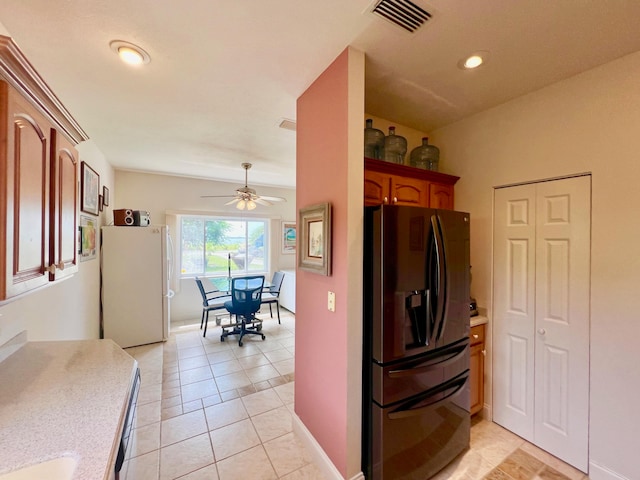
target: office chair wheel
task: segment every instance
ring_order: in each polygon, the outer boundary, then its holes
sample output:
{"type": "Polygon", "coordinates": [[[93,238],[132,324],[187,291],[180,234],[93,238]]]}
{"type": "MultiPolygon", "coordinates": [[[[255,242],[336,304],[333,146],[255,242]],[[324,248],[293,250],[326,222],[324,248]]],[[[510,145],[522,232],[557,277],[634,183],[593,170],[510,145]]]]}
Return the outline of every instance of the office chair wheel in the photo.
{"type": "Polygon", "coordinates": [[[262,324],[258,324],[260,325],[257,325],[256,329],[257,331],[261,331],[262,329],[262,324]]]}
{"type": "Polygon", "coordinates": [[[220,339],[221,342],[224,342],[225,341],[225,337],[223,336],[221,336],[220,339]]]}
{"type": "Polygon", "coordinates": [[[243,342],[241,341],[239,341],[239,346],[242,347],[243,346],[243,342]]]}
{"type": "Polygon", "coordinates": [[[265,335],[262,335],[262,340],[265,340],[266,336],[265,338],[265,335]]]}

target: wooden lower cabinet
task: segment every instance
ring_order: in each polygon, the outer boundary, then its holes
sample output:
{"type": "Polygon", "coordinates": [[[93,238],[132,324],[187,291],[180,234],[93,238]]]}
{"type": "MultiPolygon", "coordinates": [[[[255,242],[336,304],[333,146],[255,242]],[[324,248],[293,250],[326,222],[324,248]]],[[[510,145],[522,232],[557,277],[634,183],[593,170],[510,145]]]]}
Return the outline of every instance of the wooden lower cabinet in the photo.
{"type": "Polygon", "coordinates": [[[485,325],[481,324],[471,328],[470,341],[470,409],[471,415],[478,413],[483,409],[484,403],[484,361],[486,352],[485,347],[485,325]]]}
{"type": "Polygon", "coordinates": [[[365,158],[364,187],[364,205],[392,204],[447,209],[454,209],[454,185],[459,177],[453,176],[431,171],[365,158]]]}

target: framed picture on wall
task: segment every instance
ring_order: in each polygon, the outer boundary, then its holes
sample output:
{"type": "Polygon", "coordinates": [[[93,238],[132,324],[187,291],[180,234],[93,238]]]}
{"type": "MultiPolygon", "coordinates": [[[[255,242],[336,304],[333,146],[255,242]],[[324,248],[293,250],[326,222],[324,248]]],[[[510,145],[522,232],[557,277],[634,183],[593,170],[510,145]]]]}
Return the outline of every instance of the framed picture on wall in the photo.
{"type": "Polygon", "coordinates": [[[109,206],[110,197],[110,193],[108,188],[105,186],[102,187],[103,206],[109,206]]]}
{"type": "Polygon", "coordinates": [[[78,250],[79,258],[81,262],[96,258],[97,246],[96,240],[97,232],[97,224],[96,219],[86,215],[80,215],[80,224],[78,228],[78,250]]]}
{"type": "Polygon", "coordinates": [[[303,208],[299,210],[298,221],[300,228],[299,234],[300,240],[299,245],[298,268],[323,275],[327,276],[331,276],[331,206],[329,202],[303,208]]]}
{"type": "Polygon", "coordinates": [[[282,221],[282,235],[281,239],[282,243],[282,254],[296,254],[296,242],[297,238],[296,231],[296,223],[289,221],[282,221]]]}
{"type": "Polygon", "coordinates": [[[99,215],[99,175],[85,162],[81,162],[81,211],[95,215],[99,215]]]}

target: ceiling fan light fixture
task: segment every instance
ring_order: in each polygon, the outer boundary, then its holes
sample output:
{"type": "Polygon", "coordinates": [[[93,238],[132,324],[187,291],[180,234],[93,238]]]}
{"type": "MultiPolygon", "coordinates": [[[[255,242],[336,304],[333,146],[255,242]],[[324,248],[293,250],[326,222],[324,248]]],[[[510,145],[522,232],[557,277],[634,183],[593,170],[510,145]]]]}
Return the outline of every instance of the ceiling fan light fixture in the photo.
{"type": "Polygon", "coordinates": [[[248,210],[254,210],[256,208],[256,204],[253,200],[249,200],[246,205],[248,210]]]}
{"type": "Polygon", "coordinates": [[[119,40],[115,40],[110,42],[110,46],[113,51],[118,54],[119,58],[126,63],[133,66],[139,66],[150,62],[150,55],[140,47],[129,42],[119,40]]]}
{"type": "Polygon", "coordinates": [[[242,199],[238,201],[236,205],[236,208],[240,210],[244,210],[246,206],[247,202],[243,199],[242,199]]]}

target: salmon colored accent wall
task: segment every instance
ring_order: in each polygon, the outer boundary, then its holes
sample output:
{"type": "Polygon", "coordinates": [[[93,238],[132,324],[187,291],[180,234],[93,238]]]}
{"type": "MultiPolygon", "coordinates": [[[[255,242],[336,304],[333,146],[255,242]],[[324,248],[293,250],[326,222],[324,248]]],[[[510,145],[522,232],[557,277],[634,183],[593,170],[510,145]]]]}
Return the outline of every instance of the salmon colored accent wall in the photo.
{"type": "Polygon", "coordinates": [[[347,257],[348,131],[348,50],[345,50],[306,91],[297,101],[297,189],[296,200],[298,209],[318,203],[328,202],[332,203],[333,227],[332,245],[333,249],[332,276],[324,276],[301,270],[297,270],[296,304],[295,407],[296,413],[341,473],[346,477],[347,463],[347,311],[345,307],[347,287],[347,257]],[[336,292],[336,312],[327,310],[327,291],[336,292]]]}

